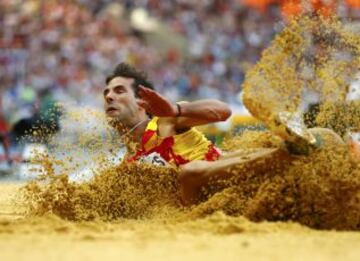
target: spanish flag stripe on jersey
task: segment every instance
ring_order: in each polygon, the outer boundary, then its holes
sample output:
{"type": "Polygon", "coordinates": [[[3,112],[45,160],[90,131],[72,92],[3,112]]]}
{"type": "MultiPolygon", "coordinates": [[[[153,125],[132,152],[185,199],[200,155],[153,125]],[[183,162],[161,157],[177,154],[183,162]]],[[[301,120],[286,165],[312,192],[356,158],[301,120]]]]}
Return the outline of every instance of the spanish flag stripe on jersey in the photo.
{"type": "Polygon", "coordinates": [[[161,137],[157,134],[158,124],[157,126],[158,117],[154,117],[148,124],[146,129],[142,137],[142,142],[141,147],[134,156],[129,159],[130,162],[138,159],[143,156],[149,155],[155,152],[159,154],[164,159],[171,164],[178,166],[195,160],[203,160],[212,161],[216,160],[220,157],[220,153],[218,149],[200,132],[196,128],[192,128],[186,132],[168,137],[161,137]]]}

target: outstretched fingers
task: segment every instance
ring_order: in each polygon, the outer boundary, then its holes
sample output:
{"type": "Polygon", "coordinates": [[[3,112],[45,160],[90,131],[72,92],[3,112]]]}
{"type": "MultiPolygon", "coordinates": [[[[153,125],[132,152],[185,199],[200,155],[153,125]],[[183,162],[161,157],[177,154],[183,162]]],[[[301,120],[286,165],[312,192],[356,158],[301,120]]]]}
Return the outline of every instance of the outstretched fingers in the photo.
{"type": "Polygon", "coordinates": [[[149,95],[153,93],[157,93],[153,91],[148,88],[145,87],[141,85],[139,87],[139,91],[140,95],[148,96],[149,95]]]}
{"type": "Polygon", "coordinates": [[[139,93],[142,98],[147,99],[154,99],[161,98],[161,95],[157,93],[157,92],[145,87],[141,85],[139,86],[140,88],[139,93]]]}

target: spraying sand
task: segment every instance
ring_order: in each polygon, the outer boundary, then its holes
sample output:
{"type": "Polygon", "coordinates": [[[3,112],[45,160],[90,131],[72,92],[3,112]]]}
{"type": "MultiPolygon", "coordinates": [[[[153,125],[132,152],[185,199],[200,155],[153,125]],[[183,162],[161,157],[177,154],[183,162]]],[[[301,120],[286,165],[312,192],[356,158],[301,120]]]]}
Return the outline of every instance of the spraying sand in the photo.
{"type": "MultiPolygon", "coordinates": [[[[261,173],[250,170],[244,172],[240,167],[230,170],[239,174],[235,179],[214,183],[204,189],[201,203],[188,209],[181,206],[178,192],[177,173],[176,168],[161,168],[144,164],[109,164],[106,157],[99,156],[99,145],[104,146],[104,142],[96,143],[88,142],[95,136],[86,134],[78,141],[77,146],[93,146],[91,156],[101,167],[94,171],[94,178],[77,184],[69,180],[69,174],[77,171],[82,148],[74,155],[65,152],[74,149],[74,142],[67,147],[63,140],[52,144],[53,149],[60,148],[66,157],[59,158],[57,153],[40,155],[35,161],[43,166],[44,176],[22,188],[13,204],[7,195],[17,193],[19,186],[11,185],[1,185],[1,197],[0,248],[5,259],[84,259],[114,258],[191,260],[200,259],[217,260],[221,258],[261,260],[267,259],[286,260],[290,257],[294,260],[314,259],[319,260],[359,260],[360,234],[354,231],[360,230],[360,166],[347,147],[327,139],[329,145],[308,155],[298,156],[291,163],[273,162],[261,173]]],[[[347,105],[344,99],[347,87],[359,64],[359,37],[347,31],[336,20],[307,17],[292,23],[278,36],[264,53],[260,62],[248,72],[244,86],[246,103],[252,113],[267,124],[272,120],[273,114],[282,111],[299,111],[303,93],[307,90],[318,92],[321,99],[321,111],[317,116],[318,125],[338,126],[336,118],[342,119],[342,130],[356,126],[357,104],[347,105]],[[342,117],[332,117],[336,112],[340,115],[344,110],[352,113],[346,121],[342,117]],[[345,109],[330,109],[337,103],[343,104],[345,109]]],[[[224,151],[284,146],[279,138],[268,132],[247,132],[229,138],[223,145],[224,151]]]]}

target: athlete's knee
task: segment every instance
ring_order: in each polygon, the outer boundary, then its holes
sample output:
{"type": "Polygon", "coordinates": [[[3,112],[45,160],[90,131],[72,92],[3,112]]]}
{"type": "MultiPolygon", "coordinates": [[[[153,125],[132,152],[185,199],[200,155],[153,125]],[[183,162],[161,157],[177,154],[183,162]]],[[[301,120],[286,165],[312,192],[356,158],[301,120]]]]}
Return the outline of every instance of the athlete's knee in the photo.
{"type": "Polygon", "coordinates": [[[201,177],[205,174],[207,169],[209,168],[208,163],[207,161],[202,161],[198,160],[200,161],[193,161],[188,163],[181,166],[180,167],[179,179],[180,183],[187,182],[194,182],[201,179],[201,177]]]}
{"type": "Polygon", "coordinates": [[[204,161],[195,161],[185,164],[180,167],[179,180],[181,193],[182,201],[184,205],[190,205],[196,203],[198,200],[199,190],[204,183],[204,179],[203,179],[205,171],[207,167],[208,162],[204,161]]]}

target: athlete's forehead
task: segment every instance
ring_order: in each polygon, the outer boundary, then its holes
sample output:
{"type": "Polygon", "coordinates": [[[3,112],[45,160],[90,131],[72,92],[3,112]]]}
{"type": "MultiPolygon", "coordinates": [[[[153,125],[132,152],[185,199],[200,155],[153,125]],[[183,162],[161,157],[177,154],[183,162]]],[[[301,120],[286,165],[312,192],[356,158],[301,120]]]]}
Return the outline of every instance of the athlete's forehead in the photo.
{"type": "Polygon", "coordinates": [[[134,79],[133,78],[129,78],[118,76],[119,77],[115,77],[107,84],[106,89],[112,89],[116,87],[123,87],[127,89],[132,89],[132,84],[134,83],[134,79]]]}

